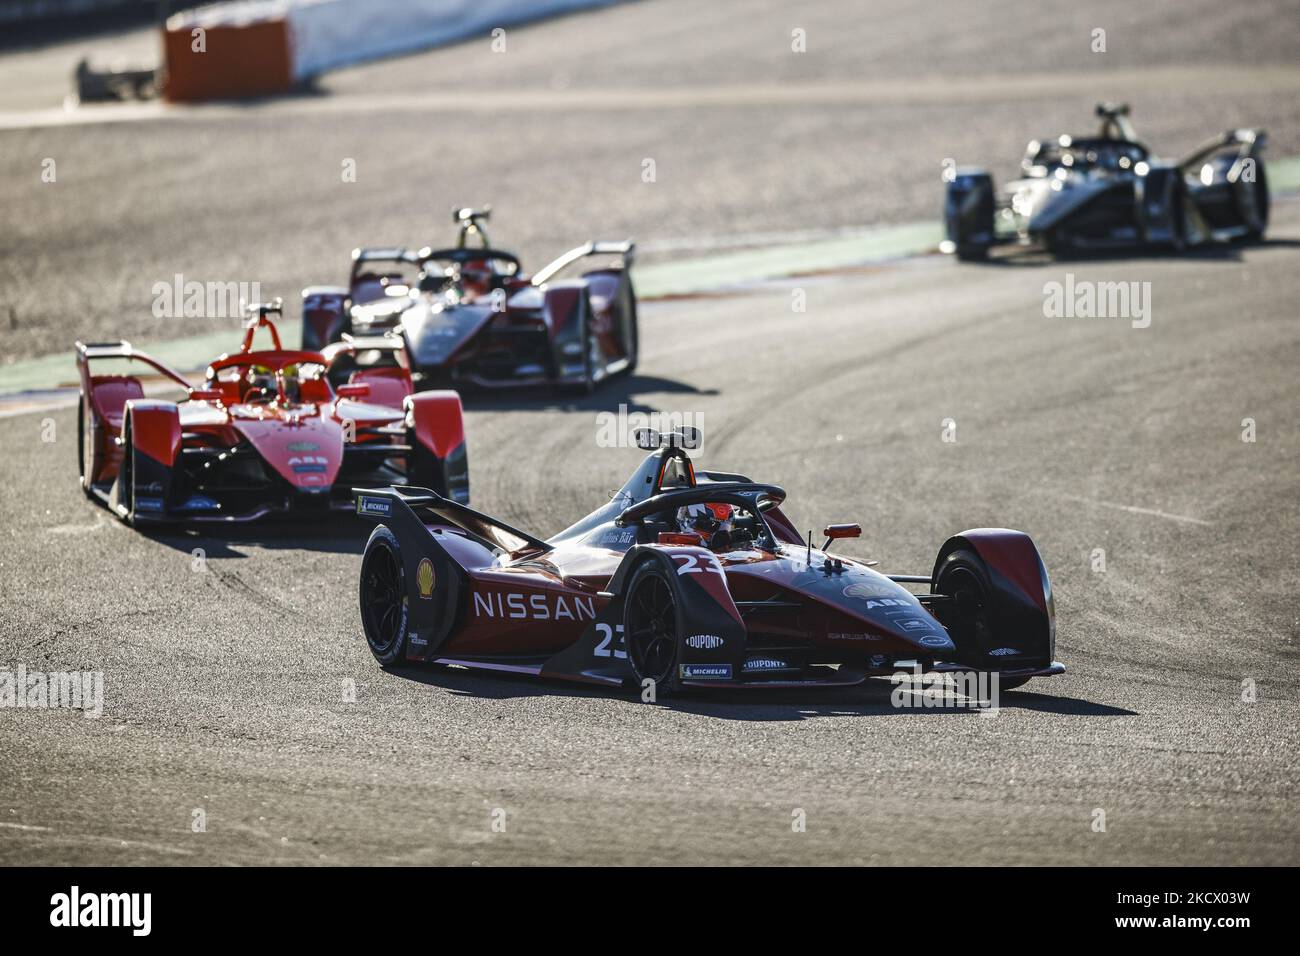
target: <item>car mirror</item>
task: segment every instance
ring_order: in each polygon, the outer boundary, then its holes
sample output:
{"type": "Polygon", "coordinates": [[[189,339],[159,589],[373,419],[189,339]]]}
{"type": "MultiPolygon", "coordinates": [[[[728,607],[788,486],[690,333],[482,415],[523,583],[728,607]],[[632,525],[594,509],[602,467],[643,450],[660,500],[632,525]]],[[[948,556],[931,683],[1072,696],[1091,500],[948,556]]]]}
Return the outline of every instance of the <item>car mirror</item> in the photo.
{"type": "Polygon", "coordinates": [[[844,538],[856,538],[861,536],[862,530],[859,524],[853,523],[847,523],[845,524],[835,524],[827,526],[823,533],[829,541],[844,538]]]}
{"type": "Polygon", "coordinates": [[[366,383],[349,383],[337,387],[336,393],[339,398],[359,399],[369,396],[370,392],[370,386],[366,383]]]}
{"type": "Polygon", "coordinates": [[[214,402],[223,399],[223,394],[220,390],[214,389],[190,389],[189,394],[189,400],[194,401],[199,401],[214,402]]]}

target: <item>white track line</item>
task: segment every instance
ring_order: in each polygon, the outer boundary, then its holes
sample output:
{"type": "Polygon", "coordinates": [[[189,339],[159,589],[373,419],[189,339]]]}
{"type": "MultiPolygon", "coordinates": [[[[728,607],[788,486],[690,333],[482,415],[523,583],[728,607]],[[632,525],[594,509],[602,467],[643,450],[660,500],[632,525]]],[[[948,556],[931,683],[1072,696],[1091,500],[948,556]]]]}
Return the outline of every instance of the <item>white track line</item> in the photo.
{"type": "Polygon", "coordinates": [[[1212,526],[1212,522],[1201,519],[1169,513],[1156,509],[1146,508],[1109,502],[1069,495],[1064,495],[1066,500],[1122,511],[1129,513],[1153,516],[1177,522],[1202,526],[1212,526]]]}

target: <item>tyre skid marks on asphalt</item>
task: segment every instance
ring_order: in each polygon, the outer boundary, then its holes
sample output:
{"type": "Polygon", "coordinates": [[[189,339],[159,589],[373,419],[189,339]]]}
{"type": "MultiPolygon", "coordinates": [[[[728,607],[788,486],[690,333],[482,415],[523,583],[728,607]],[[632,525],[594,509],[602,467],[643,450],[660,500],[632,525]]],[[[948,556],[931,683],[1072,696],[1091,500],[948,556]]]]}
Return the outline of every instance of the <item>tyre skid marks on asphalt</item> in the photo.
{"type": "Polygon", "coordinates": [[[86,843],[96,843],[126,849],[140,849],[175,856],[191,856],[195,852],[190,849],[149,841],[125,839],[104,835],[79,832],[61,832],[52,827],[4,822],[0,822],[0,828],[21,833],[41,834],[37,838],[45,845],[62,844],[82,845],[86,843]]]}
{"type": "MultiPolygon", "coordinates": [[[[90,630],[96,634],[104,634],[103,625],[118,625],[140,618],[156,619],[170,610],[170,606],[142,608],[123,612],[114,612],[65,623],[53,622],[55,628],[23,649],[32,659],[48,663],[59,650],[74,649],[79,652],[85,650],[85,645],[77,640],[78,633],[90,630]]],[[[59,662],[68,665],[81,664],[73,669],[90,670],[97,669],[84,659],[64,658],[59,662]]],[[[137,642],[132,642],[119,634],[110,638],[114,646],[142,646],[137,642]]]]}
{"type": "Polygon", "coordinates": [[[223,569],[218,563],[207,561],[207,567],[217,585],[258,606],[284,614],[297,615],[305,613],[301,610],[248,584],[237,571],[223,569]]]}

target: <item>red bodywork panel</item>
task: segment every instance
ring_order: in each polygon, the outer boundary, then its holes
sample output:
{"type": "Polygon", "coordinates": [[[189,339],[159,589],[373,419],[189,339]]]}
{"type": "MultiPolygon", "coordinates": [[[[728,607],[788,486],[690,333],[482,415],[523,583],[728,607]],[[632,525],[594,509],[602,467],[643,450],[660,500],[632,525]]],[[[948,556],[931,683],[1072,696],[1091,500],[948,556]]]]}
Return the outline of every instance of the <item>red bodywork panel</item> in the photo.
{"type": "Polygon", "coordinates": [[[182,432],[175,404],[136,399],[127,403],[132,423],[132,441],[136,450],[142,452],[163,465],[171,466],[180,454],[182,432]]]}
{"type": "Polygon", "coordinates": [[[463,445],[465,440],[461,401],[456,391],[442,390],[425,392],[412,396],[407,419],[408,426],[414,429],[417,440],[440,458],[447,458],[453,450],[463,445]]]}
{"type": "Polygon", "coordinates": [[[113,428],[121,428],[125,405],[128,400],[143,398],[144,392],[139,380],[131,376],[106,375],[93,377],[91,381],[91,400],[94,412],[113,428]]]}
{"type": "Polygon", "coordinates": [[[961,536],[973,546],[981,558],[1015,586],[1043,612],[1047,612],[1037,550],[1030,538],[1021,532],[1008,529],[986,528],[963,532],[961,536]]]}
{"type": "Polygon", "coordinates": [[[233,428],[251,443],[263,460],[270,465],[292,486],[306,489],[332,486],[342,461],[344,446],[342,425],[333,414],[333,406],[326,406],[326,413],[313,409],[314,414],[303,414],[305,409],[238,405],[229,411],[233,428]]]}
{"type": "MultiPolygon", "coordinates": [[[[689,574],[737,623],[746,624],[736,602],[779,600],[801,603],[800,608],[767,612],[752,624],[770,637],[794,637],[810,640],[827,661],[860,659],[865,652],[897,655],[918,652],[915,634],[900,627],[899,620],[927,622],[920,635],[943,635],[942,626],[902,586],[850,559],[842,559],[849,570],[829,577],[807,569],[799,546],[780,554],[759,550],[718,555],[702,547],[662,546],[681,574],[689,574]]],[[[574,643],[608,603],[603,595],[626,552],[582,545],[561,547],[537,559],[506,567],[490,567],[492,554],[469,541],[457,548],[447,547],[460,533],[448,527],[436,526],[440,542],[468,572],[471,589],[464,606],[462,622],[439,651],[441,657],[552,654],[574,643]]],[[[814,549],[814,565],[823,556],[814,549]]]]}
{"type": "Polygon", "coordinates": [[[371,403],[394,408],[403,408],[406,398],[415,392],[409,370],[401,367],[382,367],[369,369],[360,369],[352,373],[349,379],[349,384],[363,383],[371,387],[368,399],[371,403]]]}

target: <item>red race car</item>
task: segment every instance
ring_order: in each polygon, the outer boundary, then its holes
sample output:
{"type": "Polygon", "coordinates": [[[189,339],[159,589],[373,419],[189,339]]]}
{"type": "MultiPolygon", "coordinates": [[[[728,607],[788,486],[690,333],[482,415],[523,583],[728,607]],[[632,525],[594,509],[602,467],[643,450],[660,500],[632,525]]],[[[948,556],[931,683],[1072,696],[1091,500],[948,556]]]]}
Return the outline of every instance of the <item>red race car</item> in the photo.
{"type": "Polygon", "coordinates": [[[1055,613],[1048,576],[1033,541],[1023,533],[1001,529],[976,529],[952,537],[941,547],[931,575],[881,575],[865,562],[826,553],[835,539],[859,536],[858,525],[830,525],[821,549],[811,546],[781,511],[785,491],[735,474],[697,470],[684,448],[699,438],[695,428],[665,435],[642,429],[636,442],[652,452],[609,502],[548,541],[539,539],[424,488],[357,489],[357,512],[381,520],[366,545],[360,576],[360,607],[364,632],[372,653],[383,666],[411,661],[452,664],[622,686],[654,684],[660,696],[684,688],[769,688],[852,684],[912,666],[918,672],[997,672],[1002,690],[1065,670],[1055,659],[1055,613]],[[915,594],[904,585],[928,585],[928,593],[915,594]]]}
{"type": "Polygon", "coordinates": [[[100,501],[127,523],[248,521],[274,512],[352,510],[352,485],[381,479],[425,483],[462,505],[470,499],[460,396],[450,391],[414,393],[401,342],[390,338],[347,339],[320,352],[283,349],[272,317],[281,313],[279,301],[252,306],[240,350],[217,358],[207,367],[204,385],[195,388],[180,374],[124,342],[75,345],[81,385],[78,434],[81,485],[88,497],[100,501]],[[175,402],[149,399],[139,374],[105,374],[99,370],[112,359],[137,363],[130,369],[184,390],[184,396],[175,402]],[[384,355],[387,360],[353,372],[348,384],[330,385],[330,367],[360,350],[384,355]],[[271,349],[253,350],[254,334],[263,327],[271,334],[271,349]]]}

